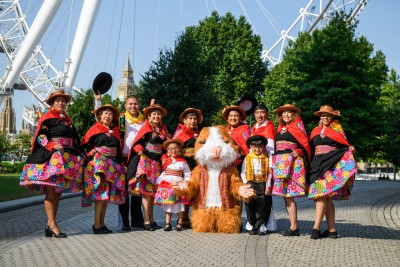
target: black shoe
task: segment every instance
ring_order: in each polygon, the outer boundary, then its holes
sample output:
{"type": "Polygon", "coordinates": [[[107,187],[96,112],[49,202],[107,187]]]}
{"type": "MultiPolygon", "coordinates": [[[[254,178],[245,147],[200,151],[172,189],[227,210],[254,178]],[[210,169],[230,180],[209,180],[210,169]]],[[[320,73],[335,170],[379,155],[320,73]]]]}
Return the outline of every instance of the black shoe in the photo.
{"type": "Polygon", "coordinates": [[[182,224],[181,223],[177,223],[176,228],[177,231],[182,231],[183,229],[182,224]]]}
{"type": "Polygon", "coordinates": [[[171,231],[172,229],[172,227],[170,223],[166,223],[165,228],[164,226],[164,231],[171,231]]]}
{"type": "Polygon", "coordinates": [[[248,231],[249,235],[257,235],[258,233],[257,229],[256,228],[252,228],[254,229],[248,231]]]}
{"type": "Polygon", "coordinates": [[[135,222],[131,224],[131,227],[144,227],[144,223],[142,222],[135,222]]]}
{"type": "Polygon", "coordinates": [[[130,231],[131,229],[132,228],[128,225],[123,225],[122,227],[122,231],[130,231]]]}
{"type": "Polygon", "coordinates": [[[107,234],[114,232],[113,231],[109,229],[108,229],[106,225],[105,224],[102,228],[105,230],[107,234]]]}
{"type": "Polygon", "coordinates": [[[265,231],[258,231],[258,235],[262,236],[267,235],[267,232],[265,231]]]}
{"type": "Polygon", "coordinates": [[[107,232],[103,227],[95,228],[93,224],[92,227],[94,234],[107,234],[107,232]]]}
{"type": "Polygon", "coordinates": [[[299,229],[298,227],[297,229],[293,230],[289,229],[281,232],[282,235],[285,236],[300,236],[299,229]]]}
{"type": "Polygon", "coordinates": [[[321,233],[321,231],[317,229],[313,229],[311,234],[310,239],[318,239],[322,238],[321,233]]]}
{"type": "Polygon", "coordinates": [[[191,229],[191,223],[190,219],[184,219],[182,223],[182,227],[185,229],[191,229]]]}
{"type": "Polygon", "coordinates": [[[45,237],[52,237],[54,234],[54,237],[59,238],[67,238],[67,235],[66,234],[61,232],[61,230],[59,234],[57,234],[47,225],[46,224],[45,231],[45,237]]]}
{"type": "Polygon", "coordinates": [[[145,222],[144,226],[144,230],[149,231],[155,231],[156,230],[152,225],[151,223],[146,224],[145,222]]]}
{"type": "Polygon", "coordinates": [[[325,230],[321,235],[322,238],[332,238],[334,239],[338,237],[337,232],[338,231],[330,232],[328,231],[330,230],[325,230]]]}
{"type": "Polygon", "coordinates": [[[156,223],[156,222],[152,222],[151,225],[154,229],[160,229],[163,228],[156,223]]]}

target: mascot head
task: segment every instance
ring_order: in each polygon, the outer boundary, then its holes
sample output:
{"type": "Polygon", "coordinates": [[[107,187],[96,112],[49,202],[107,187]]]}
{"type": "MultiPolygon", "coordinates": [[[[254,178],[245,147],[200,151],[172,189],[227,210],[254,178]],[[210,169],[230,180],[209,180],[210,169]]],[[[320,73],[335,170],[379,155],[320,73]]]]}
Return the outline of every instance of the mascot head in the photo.
{"type": "Polygon", "coordinates": [[[207,168],[216,169],[222,169],[234,163],[237,158],[238,153],[238,149],[233,140],[229,135],[227,131],[221,126],[217,126],[213,127],[204,127],[201,131],[195,144],[195,157],[200,165],[206,166],[207,168]]]}

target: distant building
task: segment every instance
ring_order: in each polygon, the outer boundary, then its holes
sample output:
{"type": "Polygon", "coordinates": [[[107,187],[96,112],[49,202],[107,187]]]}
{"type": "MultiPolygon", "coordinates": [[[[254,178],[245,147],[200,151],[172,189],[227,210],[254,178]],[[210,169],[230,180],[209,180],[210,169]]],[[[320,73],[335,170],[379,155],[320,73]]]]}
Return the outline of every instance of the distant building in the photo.
{"type": "Polygon", "coordinates": [[[135,94],[134,93],[135,86],[133,77],[133,73],[128,54],[128,57],[122,73],[122,78],[116,90],[116,98],[118,98],[122,101],[124,101],[125,100],[127,96],[135,94]]]}
{"type": "Polygon", "coordinates": [[[12,100],[11,96],[6,96],[2,110],[0,113],[0,132],[2,132],[8,134],[16,134],[16,117],[15,112],[12,105],[12,100]]]}

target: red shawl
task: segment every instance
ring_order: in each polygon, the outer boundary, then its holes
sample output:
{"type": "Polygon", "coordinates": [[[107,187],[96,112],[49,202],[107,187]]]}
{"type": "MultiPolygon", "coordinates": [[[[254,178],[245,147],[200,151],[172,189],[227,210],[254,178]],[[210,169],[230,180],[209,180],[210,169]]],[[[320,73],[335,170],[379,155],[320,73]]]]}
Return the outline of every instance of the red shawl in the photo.
{"type": "MultiPolygon", "coordinates": [[[[173,163],[173,161],[170,157],[165,154],[164,153],[161,159],[162,163],[162,171],[164,171],[169,165],[173,163]]],[[[175,159],[176,162],[185,162],[187,161],[183,158],[179,156],[178,155],[175,159]]]]}
{"type": "MultiPolygon", "coordinates": [[[[84,137],[83,137],[80,145],[87,143],[92,136],[103,133],[109,134],[110,133],[110,129],[99,122],[96,122],[87,132],[84,137]]],[[[113,131],[112,133],[120,142],[121,145],[121,140],[120,135],[119,128],[120,127],[116,126],[111,130],[113,131]]]]}
{"type": "MultiPolygon", "coordinates": [[[[145,124],[141,127],[132,144],[133,144],[129,153],[129,157],[130,157],[132,150],[133,149],[136,153],[144,149],[140,144],[136,144],[145,134],[150,132],[154,132],[154,129],[150,122],[146,119],[145,122],[145,124]]],[[[164,124],[160,127],[159,134],[167,138],[168,132],[165,125],[164,124]]],[[[129,158],[128,159],[129,162],[129,158]]]]}
{"type": "Polygon", "coordinates": [[[286,128],[293,136],[306,151],[307,152],[308,160],[310,160],[311,151],[306,131],[303,123],[300,116],[298,116],[298,118],[287,125],[283,124],[278,125],[277,133],[281,132],[282,128],[286,127],[286,128]]]}
{"type": "Polygon", "coordinates": [[[259,126],[260,127],[256,128],[256,123],[252,128],[252,136],[256,135],[260,135],[263,136],[268,139],[275,139],[275,133],[274,126],[272,122],[268,120],[266,124],[267,125],[259,126]]]}
{"type": "Polygon", "coordinates": [[[229,124],[225,127],[229,134],[235,142],[238,145],[245,155],[247,155],[249,153],[249,149],[246,144],[246,140],[250,137],[250,129],[249,125],[245,124],[243,124],[235,128],[231,128],[229,124]]]}
{"type": "MultiPolygon", "coordinates": [[[[328,137],[337,142],[347,146],[351,146],[348,142],[344,132],[338,120],[333,120],[329,126],[330,127],[326,127],[324,131],[324,135],[328,137]]],[[[323,127],[322,126],[318,126],[312,130],[310,137],[310,141],[311,140],[316,136],[320,134],[323,129],[323,127]]]]}
{"type": "Polygon", "coordinates": [[[178,139],[184,142],[194,137],[196,139],[199,133],[198,129],[197,129],[194,131],[182,124],[178,124],[178,126],[175,132],[173,137],[174,139],[178,139]]]}
{"type": "MultiPolygon", "coordinates": [[[[72,122],[65,112],[61,113],[52,109],[50,109],[41,117],[36,128],[36,130],[33,138],[31,142],[31,153],[34,149],[34,146],[43,122],[49,119],[59,119],[65,122],[69,125],[72,125],[72,122]],[[62,114],[63,116],[60,115],[62,114]]],[[[52,145],[49,143],[53,141],[48,140],[50,141],[46,148],[49,147],[49,150],[52,150],[52,146],[54,146],[54,144],[52,145]]]]}

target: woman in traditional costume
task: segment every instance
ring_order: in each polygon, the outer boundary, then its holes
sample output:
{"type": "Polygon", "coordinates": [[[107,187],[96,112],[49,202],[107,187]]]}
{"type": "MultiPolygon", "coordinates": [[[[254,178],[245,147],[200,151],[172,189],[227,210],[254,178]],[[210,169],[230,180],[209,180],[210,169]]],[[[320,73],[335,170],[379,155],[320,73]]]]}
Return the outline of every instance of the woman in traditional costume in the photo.
{"type": "Polygon", "coordinates": [[[234,141],[239,148],[239,156],[235,163],[235,165],[238,169],[240,173],[243,160],[249,152],[249,149],[246,144],[246,140],[251,136],[250,126],[245,123],[246,114],[243,108],[239,106],[231,105],[233,106],[227,106],[223,109],[222,116],[223,119],[228,122],[226,129],[231,137],[232,137],[234,141]]]}
{"type": "Polygon", "coordinates": [[[71,100],[71,96],[67,94],[62,90],[57,90],[48,97],[45,102],[51,107],[39,120],[32,142],[31,153],[27,159],[20,178],[20,185],[25,186],[32,190],[40,190],[46,194],[44,205],[47,217],[47,223],[45,227],[45,236],[48,237],[54,236],[58,238],[64,238],[68,236],[61,232],[56,222],[56,216],[58,209],[60,197],[62,192],[76,192],[82,189],[82,168],[84,160],[79,151],[79,138],[70,118],[66,114],[66,104],[71,100]]]}
{"type": "Polygon", "coordinates": [[[294,200],[295,197],[302,197],[306,195],[307,189],[307,165],[310,158],[310,148],[306,131],[300,116],[301,109],[291,104],[286,104],[273,111],[278,115],[277,120],[279,124],[275,138],[275,153],[273,157],[273,176],[274,182],[272,192],[273,195],[283,196],[290,221],[290,228],[281,233],[285,236],[299,236],[299,232],[297,216],[297,206],[294,200]]]}
{"type": "Polygon", "coordinates": [[[128,160],[128,166],[129,190],[133,193],[139,192],[143,197],[142,201],[144,214],[144,230],[151,231],[161,228],[154,220],[153,216],[154,198],[156,191],[156,181],[161,172],[161,159],[163,152],[162,144],[169,136],[165,125],[162,124],[162,119],[167,114],[167,110],[158,104],[154,104],[154,98],[150,105],[143,110],[143,114],[146,119],[145,123],[139,131],[133,142],[133,145],[128,160]]]}
{"type": "Polygon", "coordinates": [[[113,204],[124,204],[126,196],[125,187],[126,172],[122,158],[121,150],[122,146],[118,124],[119,110],[110,104],[106,104],[96,109],[95,113],[97,121],[88,131],[83,138],[81,142],[81,149],[86,152],[88,159],[84,169],[84,186],[82,202],[83,207],[91,206],[93,201],[95,204],[95,220],[92,227],[94,234],[106,234],[113,231],[108,229],[104,222],[108,203],[113,204]]]}
{"type": "MultiPolygon", "coordinates": [[[[180,122],[174,134],[173,138],[181,140],[183,144],[181,151],[181,155],[187,162],[189,165],[191,171],[196,167],[197,163],[194,157],[194,146],[197,139],[199,133],[199,129],[198,124],[201,124],[203,120],[203,115],[201,110],[194,108],[186,108],[181,114],[179,118],[180,122]]],[[[185,204],[185,208],[183,222],[182,224],[184,228],[190,228],[191,226],[189,215],[189,208],[192,203],[186,200],[182,200],[185,204]]],[[[184,196],[181,197],[184,199],[184,196]]]]}
{"type": "Polygon", "coordinates": [[[319,111],[313,113],[321,118],[319,124],[311,133],[310,142],[312,154],[314,155],[310,164],[310,186],[308,192],[308,198],[316,201],[316,214],[311,239],[317,239],[323,237],[337,238],[337,233],[335,223],[335,209],[333,200],[344,200],[349,198],[356,171],[356,165],[353,154],[355,148],[349,144],[345,134],[339,122],[336,118],[340,116],[340,112],[327,105],[320,107],[319,111]],[[326,218],[328,229],[321,234],[320,228],[324,215],[326,218]]]}

